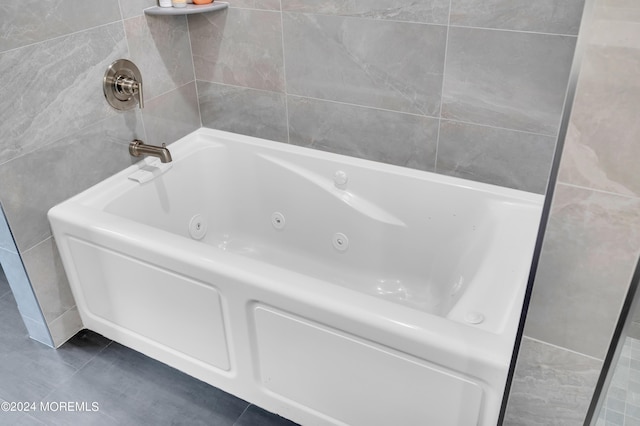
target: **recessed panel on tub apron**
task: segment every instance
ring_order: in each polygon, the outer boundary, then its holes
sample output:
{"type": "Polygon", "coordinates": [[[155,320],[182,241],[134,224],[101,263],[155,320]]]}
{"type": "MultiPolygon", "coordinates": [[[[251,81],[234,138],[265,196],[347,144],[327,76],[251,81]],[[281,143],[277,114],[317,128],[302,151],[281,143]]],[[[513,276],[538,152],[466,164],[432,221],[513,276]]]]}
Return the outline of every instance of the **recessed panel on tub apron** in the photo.
{"type": "Polygon", "coordinates": [[[208,285],[198,282],[147,262],[71,237],[69,244],[78,278],[82,283],[82,296],[90,314],[193,358],[223,370],[229,370],[230,366],[219,291],[208,285]]]}
{"type": "Polygon", "coordinates": [[[254,310],[259,370],[262,384],[272,392],[334,419],[331,423],[355,426],[387,426],[391,425],[422,426],[474,426],[478,424],[483,392],[478,384],[412,358],[388,351],[324,326],[283,313],[269,307],[257,306],[254,310]]]}

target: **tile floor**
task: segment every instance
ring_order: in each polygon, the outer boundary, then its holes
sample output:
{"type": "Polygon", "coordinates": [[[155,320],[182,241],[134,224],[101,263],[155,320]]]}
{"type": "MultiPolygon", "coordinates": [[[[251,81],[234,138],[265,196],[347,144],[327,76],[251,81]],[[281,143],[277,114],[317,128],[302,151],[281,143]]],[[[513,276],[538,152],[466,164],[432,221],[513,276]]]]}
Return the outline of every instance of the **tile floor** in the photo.
{"type": "Polygon", "coordinates": [[[620,357],[616,366],[614,372],[606,397],[605,402],[600,411],[596,426],[640,426],[640,340],[629,337],[627,337],[620,357]]]}
{"type": "Polygon", "coordinates": [[[296,426],[292,422],[257,407],[90,331],[83,331],[56,351],[29,339],[6,280],[0,268],[0,403],[35,402],[38,409],[30,413],[0,412],[0,426],[83,425],[144,425],[269,426],[296,426]],[[60,402],[77,402],[98,403],[98,411],[84,412],[54,411],[60,402]],[[40,411],[40,403],[49,404],[49,412],[40,411]]]}

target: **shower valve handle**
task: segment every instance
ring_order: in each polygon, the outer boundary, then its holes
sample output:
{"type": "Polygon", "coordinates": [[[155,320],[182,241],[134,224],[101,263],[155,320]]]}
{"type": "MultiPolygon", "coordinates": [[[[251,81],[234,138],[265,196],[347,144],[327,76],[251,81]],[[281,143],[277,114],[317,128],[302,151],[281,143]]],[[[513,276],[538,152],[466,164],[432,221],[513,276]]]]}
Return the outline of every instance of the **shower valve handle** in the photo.
{"type": "Polygon", "coordinates": [[[128,77],[124,75],[117,75],[115,83],[115,89],[125,100],[131,97],[135,97],[141,110],[144,107],[143,87],[142,82],[137,82],[134,78],[128,77]]]}
{"type": "Polygon", "coordinates": [[[119,59],[111,64],[108,68],[104,76],[103,83],[103,89],[105,97],[109,104],[116,109],[121,110],[128,110],[136,107],[136,103],[142,109],[144,105],[143,86],[141,73],[137,66],[131,61],[124,59],[119,59]]]}

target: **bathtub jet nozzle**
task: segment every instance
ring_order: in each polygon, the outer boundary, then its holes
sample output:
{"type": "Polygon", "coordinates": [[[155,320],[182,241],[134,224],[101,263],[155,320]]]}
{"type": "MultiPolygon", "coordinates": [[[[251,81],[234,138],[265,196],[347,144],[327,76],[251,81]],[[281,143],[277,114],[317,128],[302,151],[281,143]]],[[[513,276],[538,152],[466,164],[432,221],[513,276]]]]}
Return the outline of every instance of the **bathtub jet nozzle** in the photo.
{"type": "Polygon", "coordinates": [[[161,147],[146,144],[142,141],[136,139],[130,143],[129,147],[129,151],[132,156],[138,157],[146,154],[152,156],[160,158],[162,163],[168,163],[172,161],[171,152],[166,148],[166,144],[163,143],[161,147]]]}

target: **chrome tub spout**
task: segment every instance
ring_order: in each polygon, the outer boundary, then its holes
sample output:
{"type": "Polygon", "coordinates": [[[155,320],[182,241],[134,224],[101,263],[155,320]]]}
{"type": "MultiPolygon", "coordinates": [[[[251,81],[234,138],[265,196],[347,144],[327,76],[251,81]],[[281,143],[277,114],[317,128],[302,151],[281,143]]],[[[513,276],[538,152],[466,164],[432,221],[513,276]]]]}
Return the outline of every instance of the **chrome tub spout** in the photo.
{"type": "Polygon", "coordinates": [[[164,143],[163,143],[161,147],[152,145],[146,145],[143,141],[139,140],[135,140],[130,143],[129,147],[129,151],[132,156],[138,157],[144,155],[144,154],[160,158],[162,163],[168,163],[172,161],[171,153],[170,152],[164,143]]]}

